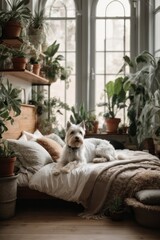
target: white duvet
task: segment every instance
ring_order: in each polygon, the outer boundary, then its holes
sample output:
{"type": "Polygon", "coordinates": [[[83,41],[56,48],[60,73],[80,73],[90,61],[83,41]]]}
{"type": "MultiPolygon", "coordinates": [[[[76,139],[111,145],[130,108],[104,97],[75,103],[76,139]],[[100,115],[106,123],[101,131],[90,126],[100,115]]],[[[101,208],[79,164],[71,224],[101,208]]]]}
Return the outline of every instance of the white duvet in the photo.
{"type": "MultiPolygon", "coordinates": [[[[68,174],[61,173],[57,176],[53,175],[53,170],[55,166],[55,163],[50,163],[41,168],[38,172],[33,175],[29,182],[29,187],[32,189],[40,191],[52,196],[65,200],[70,201],[77,202],[86,182],[90,176],[90,174],[97,166],[97,164],[89,163],[91,164],[86,164],[74,169],[68,174]]],[[[104,163],[103,163],[99,165],[104,165],[104,163]]]]}

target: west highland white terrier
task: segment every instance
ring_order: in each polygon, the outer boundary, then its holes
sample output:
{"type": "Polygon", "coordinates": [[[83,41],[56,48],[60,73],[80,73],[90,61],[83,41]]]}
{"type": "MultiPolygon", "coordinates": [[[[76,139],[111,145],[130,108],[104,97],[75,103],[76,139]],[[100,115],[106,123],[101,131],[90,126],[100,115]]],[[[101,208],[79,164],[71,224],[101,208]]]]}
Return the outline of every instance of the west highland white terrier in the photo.
{"type": "Polygon", "coordinates": [[[61,172],[67,173],[74,168],[79,166],[81,164],[90,163],[88,162],[100,163],[108,161],[112,161],[117,159],[115,150],[113,146],[109,143],[109,141],[96,138],[90,138],[84,139],[85,131],[85,123],[84,121],[77,125],[67,122],[66,134],[65,139],[65,143],[66,143],[63,149],[63,152],[57,164],[57,166],[55,170],[54,171],[54,175],[58,175],[61,172]]]}

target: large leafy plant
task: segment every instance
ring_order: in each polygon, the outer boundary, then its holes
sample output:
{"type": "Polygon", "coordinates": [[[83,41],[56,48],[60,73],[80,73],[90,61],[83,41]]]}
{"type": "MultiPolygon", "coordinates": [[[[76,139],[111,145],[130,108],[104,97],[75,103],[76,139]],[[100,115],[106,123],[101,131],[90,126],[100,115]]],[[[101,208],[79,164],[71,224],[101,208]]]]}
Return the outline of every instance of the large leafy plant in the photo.
{"type": "Polygon", "coordinates": [[[127,91],[127,87],[125,90],[124,87],[124,83],[126,82],[127,78],[128,77],[118,77],[113,81],[109,81],[109,82],[105,84],[104,93],[105,91],[105,100],[107,100],[103,103],[99,103],[98,106],[105,106],[106,110],[106,112],[102,115],[106,118],[114,118],[116,117],[119,110],[126,107],[127,91]]]}
{"type": "Polygon", "coordinates": [[[21,101],[19,98],[19,94],[21,90],[17,90],[19,89],[13,87],[12,84],[7,81],[6,85],[5,83],[4,85],[3,80],[1,77],[0,82],[0,156],[7,156],[12,155],[12,153],[9,148],[8,145],[8,144],[2,137],[3,133],[7,131],[8,129],[6,123],[9,122],[10,122],[12,125],[14,121],[14,117],[18,116],[21,112],[20,107],[21,101]]]}
{"type": "Polygon", "coordinates": [[[144,51],[136,57],[133,61],[128,57],[123,60],[125,60],[125,64],[129,64],[133,69],[133,73],[130,74],[126,83],[125,83],[128,88],[129,86],[130,92],[129,90],[130,105],[128,109],[128,116],[130,120],[129,134],[137,137],[138,142],[141,143],[144,139],[152,137],[157,131],[160,127],[160,81],[159,83],[160,75],[160,59],[156,59],[153,55],[146,51],[144,51]]]}

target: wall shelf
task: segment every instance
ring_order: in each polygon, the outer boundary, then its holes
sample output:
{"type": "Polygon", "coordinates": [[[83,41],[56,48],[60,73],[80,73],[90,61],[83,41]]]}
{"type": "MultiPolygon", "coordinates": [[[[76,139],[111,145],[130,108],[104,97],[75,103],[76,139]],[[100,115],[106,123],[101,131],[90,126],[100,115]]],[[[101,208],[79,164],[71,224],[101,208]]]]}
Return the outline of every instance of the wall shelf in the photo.
{"type": "Polygon", "coordinates": [[[5,38],[7,39],[2,38],[0,39],[0,43],[7,46],[8,47],[14,48],[18,48],[22,45],[23,41],[21,38],[17,37],[15,38],[5,38]]]}
{"type": "Polygon", "coordinates": [[[40,76],[36,75],[33,73],[27,70],[16,71],[12,69],[12,70],[10,69],[8,70],[1,70],[0,72],[5,75],[7,75],[17,77],[24,80],[29,82],[33,84],[47,85],[51,84],[48,82],[50,81],[40,76]]]}

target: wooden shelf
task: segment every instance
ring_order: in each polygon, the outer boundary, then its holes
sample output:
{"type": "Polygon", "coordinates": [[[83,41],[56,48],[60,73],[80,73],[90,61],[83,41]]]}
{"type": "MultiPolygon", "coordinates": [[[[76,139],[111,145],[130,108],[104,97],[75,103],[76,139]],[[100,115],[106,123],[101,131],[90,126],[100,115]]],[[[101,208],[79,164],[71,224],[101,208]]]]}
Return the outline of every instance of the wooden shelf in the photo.
{"type": "Polygon", "coordinates": [[[1,38],[0,41],[0,43],[7,46],[7,47],[14,48],[18,48],[22,45],[23,41],[21,38],[17,37],[15,38],[9,38],[5,39],[1,38]]]}
{"type": "Polygon", "coordinates": [[[31,72],[27,70],[17,71],[16,71],[12,69],[13,70],[9,69],[11,70],[1,70],[0,72],[7,75],[17,77],[29,82],[33,83],[32,84],[47,85],[51,84],[48,82],[50,81],[46,79],[34,74],[34,73],[31,72]]]}

